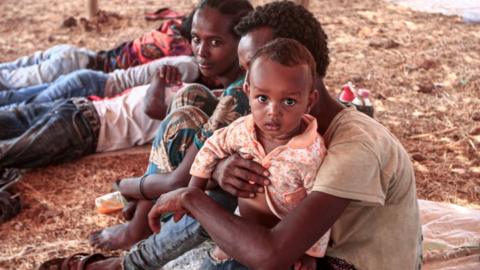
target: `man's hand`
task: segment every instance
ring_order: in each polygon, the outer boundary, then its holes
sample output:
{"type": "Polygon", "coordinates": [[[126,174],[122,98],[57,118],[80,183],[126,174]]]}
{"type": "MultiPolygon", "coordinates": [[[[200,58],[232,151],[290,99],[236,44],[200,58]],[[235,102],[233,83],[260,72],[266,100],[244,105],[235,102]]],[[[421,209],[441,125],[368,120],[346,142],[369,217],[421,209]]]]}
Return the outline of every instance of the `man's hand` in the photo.
{"type": "Polygon", "coordinates": [[[181,203],[181,201],[184,195],[195,190],[200,190],[195,187],[187,187],[185,188],[180,188],[164,194],[160,196],[157,200],[155,204],[150,211],[148,215],[148,219],[149,225],[151,229],[154,233],[158,233],[160,230],[160,219],[163,214],[170,212],[175,212],[174,219],[175,223],[176,222],[181,219],[186,212],[181,203]]]}
{"type": "Polygon", "coordinates": [[[149,87],[145,96],[144,103],[145,107],[144,110],[147,115],[151,118],[160,120],[164,118],[169,104],[173,96],[173,93],[167,93],[166,86],[178,86],[182,84],[181,77],[181,72],[175,66],[163,65],[159,69],[156,75],[153,79],[149,87]]]}
{"type": "Polygon", "coordinates": [[[254,197],[257,192],[264,192],[264,186],[269,185],[270,181],[268,178],[270,174],[267,169],[251,159],[243,159],[239,154],[234,154],[218,163],[213,173],[213,177],[219,184],[222,189],[238,197],[250,198],[254,197]]]}

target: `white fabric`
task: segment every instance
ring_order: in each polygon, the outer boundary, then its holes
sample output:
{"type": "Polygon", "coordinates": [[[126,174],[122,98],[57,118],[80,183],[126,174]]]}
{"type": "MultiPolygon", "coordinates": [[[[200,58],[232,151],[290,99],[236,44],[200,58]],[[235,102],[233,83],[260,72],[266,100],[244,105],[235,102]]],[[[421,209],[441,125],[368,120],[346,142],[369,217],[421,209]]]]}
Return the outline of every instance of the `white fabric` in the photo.
{"type": "Polygon", "coordinates": [[[92,101],[99,115],[101,124],[98,142],[96,152],[102,152],[118,150],[150,142],[153,138],[161,122],[161,121],[151,119],[143,112],[143,100],[149,85],[145,85],[130,89],[129,92],[113,98],[99,101],[92,101]]]}
{"type": "MultiPolygon", "coordinates": [[[[101,124],[96,152],[103,152],[117,150],[148,143],[152,141],[160,124],[161,121],[151,119],[144,113],[143,102],[147,89],[151,85],[147,84],[132,88],[113,98],[93,102],[99,116],[101,124]]],[[[160,65],[174,65],[181,71],[183,82],[193,82],[198,78],[199,74],[198,65],[194,62],[192,57],[186,56],[177,56],[175,57],[167,57],[151,62],[155,64],[148,64],[122,71],[112,73],[113,79],[111,83],[115,82],[119,88],[114,91],[119,91],[120,88],[131,84],[143,83],[145,81],[149,81],[160,65]]],[[[186,84],[179,86],[175,86],[176,90],[171,87],[166,87],[166,97],[168,97],[186,84]]],[[[115,89],[115,87],[111,87],[110,90],[115,89]]]]}

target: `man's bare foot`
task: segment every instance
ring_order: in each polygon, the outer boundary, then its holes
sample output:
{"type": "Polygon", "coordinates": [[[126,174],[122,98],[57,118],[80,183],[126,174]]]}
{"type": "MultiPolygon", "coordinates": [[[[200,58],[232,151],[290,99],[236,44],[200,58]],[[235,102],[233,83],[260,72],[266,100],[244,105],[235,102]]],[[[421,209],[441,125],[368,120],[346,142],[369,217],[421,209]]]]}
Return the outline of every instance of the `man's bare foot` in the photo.
{"type": "Polygon", "coordinates": [[[137,201],[129,201],[126,206],[122,209],[122,214],[125,219],[128,220],[128,221],[133,219],[136,209],[137,205],[137,201]]]}
{"type": "Polygon", "coordinates": [[[89,242],[91,246],[99,248],[103,248],[113,250],[119,249],[128,250],[134,244],[141,240],[146,238],[152,233],[148,227],[148,225],[146,229],[134,229],[130,228],[129,223],[124,224],[120,224],[97,231],[90,234],[89,238],[89,242]]]}
{"type": "Polygon", "coordinates": [[[105,260],[98,261],[87,265],[85,269],[88,270],[118,270],[122,269],[122,257],[112,257],[114,258],[109,258],[105,260]]]}

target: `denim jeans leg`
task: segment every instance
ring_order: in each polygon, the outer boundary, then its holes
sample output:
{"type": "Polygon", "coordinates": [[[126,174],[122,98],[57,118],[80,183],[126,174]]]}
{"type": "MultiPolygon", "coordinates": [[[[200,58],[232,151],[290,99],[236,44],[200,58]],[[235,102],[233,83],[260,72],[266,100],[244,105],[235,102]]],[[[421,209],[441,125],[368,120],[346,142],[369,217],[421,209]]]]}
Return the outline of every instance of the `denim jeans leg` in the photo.
{"type": "MultiPolygon", "coordinates": [[[[93,152],[95,151],[96,139],[95,135],[92,130],[89,123],[73,103],[69,100],[61,100],[53,103],[27,104],[31,106],[22,106],[23,112],[17,109],[17,113],[20,117],[14,131],[18,132],[24,130],[21,134],[13,138],[0,141],[0,167],[32,168],[71,160],[93,152]],[[21,123],[22,119],[27,122],[21,123]]],[[[9,122],[14,122],[15,117],[10,116],[9,122]]],[[[1,111],[0,116],[4,113],[5,112],[1,111]]]]}
{"type": "Polygon", "coordinates": [[[93,95],[103,97],[106,82],[109,76],[105,73],[100,71],[95,71],[86,69],[82,69],[60,77],[52,83],[45,89],[29,99],[26,103],[31,103],[46,102],[74,97],[85,97],[93,95]]]}
{"type": "MultiPolygon", "coordinates": [[[[176,223],[171,219],[162,225],[160,233],[151,236],[145,240],[135,245],[124,258],[124,269],[156,269],[163,266],[169,262],[177,258],[187,252],[197,247],[205,241],[209,239],[208,235],[201,226],[199,222],[190,216],[185,215],[181,220],[176,223]]],[[[237,205],[237,201],[235,197],[218,188],[209,192],[209,196],[229,212],[233,212],[237,205]]]]}
{"type": "Polygon", "coordinates": [[[55,104],[54,102],[46,102],[48,103],[36,104],[25,104],[13,106],[10,109],[0,110],[0,142],[20,136],[28,130],[38,120],[48,113],[55,104]]]}
{"type": "Polygon", "coordinates": [[[35,64],[14,69],[0,69],[0,90],[15,89],[51,82],[58,78],[60,76],[82,68],[86,68],[91,58],[95,56],[97,53],[81,48],[76,48],[52,55],[47,59],[35,64]]]}
{"type": "Polygon", "coordinates": [[[20,57],[10,62],[0,63],[0,70],[13,70],[19,68],[33,65],[38,64],[49,59],[54,56],[68,51],[77,49],[73,45],[62,44],[61,45],[57,45],[50,48],[44,51],[37,51],[30,55],[20,57]]]}
{"type": "Polygon", "coordinates": [[[155,234],[135,245],[124,258],[124,269],[156,269],[164,265],[204,242],[208,238],[200,233],[200,225],[196,220],[191,217],[186,215],[181,220],[176,223],[172,220],[170,220],[163,225],[159,234],[155,234]]]}
{"type": "Polygon", "coordinates": [[[210,251],[208,255],[204,260],[200,268],[202,270],[248,270],[248,268],[233,259],[229,259],[218,261],[220,260],[217,260],[211,256],[210,251]]]}
{"type": "Polygon", "coordinates": [[[19,104],[31,98],[36,96],[43,91],[48,88],[50,84],[40,84],[42,85],[33,86],[14,90],[10,90],[0,91],[0,109],[6,109],[1,107],[3,107],[14,104],[19,104]]]}

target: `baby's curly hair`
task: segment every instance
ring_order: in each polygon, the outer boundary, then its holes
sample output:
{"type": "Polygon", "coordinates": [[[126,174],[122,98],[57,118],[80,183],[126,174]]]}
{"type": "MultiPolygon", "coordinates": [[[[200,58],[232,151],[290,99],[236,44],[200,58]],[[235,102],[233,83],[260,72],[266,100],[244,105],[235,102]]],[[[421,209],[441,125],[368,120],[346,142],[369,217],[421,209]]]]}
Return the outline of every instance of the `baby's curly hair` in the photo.
{"type": "Polygon", "coordinates": [[[310,78],[312,83],[311,87],[313,90],[313,82],[315,81],[316,67],[316,63],[313,57],[308,49],[299,42],[293,39],[283,38],[276,38],[266,44],[257,51],[252,58],[250,63],[253,67],[254,62],[258,59],[263,57],[287,67],[292,67],[302,65],[306,65],[310,71],[310,78]]]}
{"type": "Polygon", "coordinates": [[[327,68],[329,64],[329,51],[327,45],[327,37],[319,21],[306,9],[302,6],[289,1],[274,2],[258,7],[240,20],[240,22],[236,25],[235,30],[239,35],[243,36],[257,27],[266,26],[271,27],[275,38],[288,38],[293,39],[299,42],[307,48],[313,56],[316,62],[318,75],[323,78],[325,76],[327,68]]]}

